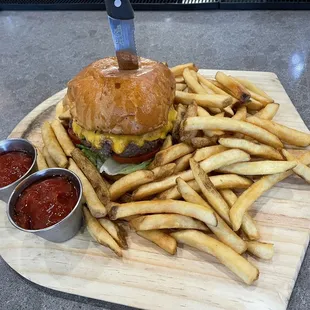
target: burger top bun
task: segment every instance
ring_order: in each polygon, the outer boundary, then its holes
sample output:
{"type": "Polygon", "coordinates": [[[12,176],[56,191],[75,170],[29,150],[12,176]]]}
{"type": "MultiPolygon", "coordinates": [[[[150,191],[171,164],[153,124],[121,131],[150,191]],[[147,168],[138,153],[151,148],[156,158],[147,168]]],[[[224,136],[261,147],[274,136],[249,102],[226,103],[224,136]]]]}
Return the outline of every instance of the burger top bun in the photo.
{"type": "Polygon", "coordinates": [[[117,61],[115,57],[110,57],[96,61],[85,68],[68,83],[66,102],[70,110],[72,117],[79,125],[88,130],[106,133],[130,135],[141,135],[155,130],[163,126],[167,123],[169,110],[174,100],[175,88],[175,79],[168,67],[161,63],[140,57],[138,70],[119,70],[117,61]]]}

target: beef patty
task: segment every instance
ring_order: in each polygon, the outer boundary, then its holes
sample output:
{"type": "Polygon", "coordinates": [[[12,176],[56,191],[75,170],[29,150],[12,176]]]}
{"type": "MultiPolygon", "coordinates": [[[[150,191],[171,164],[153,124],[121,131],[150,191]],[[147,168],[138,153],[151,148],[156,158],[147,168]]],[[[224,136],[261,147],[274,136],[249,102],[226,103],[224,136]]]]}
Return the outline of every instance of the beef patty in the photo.
{"type": "MultiPolygon", "coordinates": [[[[145,141],[145,143],[141,147],[132,142],[129,144],[121,154],[118,154],[118,156],[123,157],[134,157],[146,154],[151,152],[161,147],[163,143],[164,139],[156,139],[158,140],[150,141],[145,141]]],[[[107,139],[102,142],[102,147],[99,149],[93,148],[90,144],[90,143],[85,140],[82,141],[83,144],[89,147],[94,151],[98,152],[104,157],[110,157],[113,153],[111,140],[107,139]]]]}

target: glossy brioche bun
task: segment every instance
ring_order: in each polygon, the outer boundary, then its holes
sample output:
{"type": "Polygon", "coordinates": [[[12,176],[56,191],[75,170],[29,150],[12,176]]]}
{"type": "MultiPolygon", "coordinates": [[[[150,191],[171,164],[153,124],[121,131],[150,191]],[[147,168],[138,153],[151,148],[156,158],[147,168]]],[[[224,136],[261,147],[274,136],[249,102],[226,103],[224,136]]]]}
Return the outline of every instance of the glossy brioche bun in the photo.
{"type": "Polygon", "coordinates": [[[105,133],[132,135],[141,135],[155,130],[165,125],[168,120],[168,113],[174,99],[175,89],[175,79],[168,67],[161,63],[144,58],[140,58],[138,70],[119,70],[116,58],[114,56],[96,61],[85,68],[75,77],[68,84],[66,103],[70,110],[72,117],[79,125],[88,130],[97,131],[105,133]]]}

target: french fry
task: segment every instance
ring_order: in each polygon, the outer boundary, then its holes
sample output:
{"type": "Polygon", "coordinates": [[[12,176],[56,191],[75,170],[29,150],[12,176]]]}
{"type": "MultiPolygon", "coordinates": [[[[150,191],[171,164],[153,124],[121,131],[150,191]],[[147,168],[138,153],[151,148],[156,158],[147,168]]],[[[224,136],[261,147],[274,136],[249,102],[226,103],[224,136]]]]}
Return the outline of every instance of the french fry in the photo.
{"type": "Polygon", "coordinates": [[[231,92],[234,96],[235,97],[242,102],[245,102],[250,99],[250,94],[244,86],[243,86],[233,78],[229,76],[224,73],[219,71],[220,72],[217,72],[215,77],[218,82],[231,91],[231,92]]]}
{"type": "Polygon", "coordinates": [[[83,189],[83,196],[84,196],[89,209],[92,215],[96,218],[104,217],[107,213],[107,211],[105,207],[101,202],[98,197],[95,191],[88,180],[80,169],[74,161],[73,159],[69,158],[69,165],[68,169],[75,173],[80,179],[83,189]]]}
{"type": "Polygon", "coordinates": [[[274,254],[274,245],[270,243],[266,243],[257,241],[248,241],[247,244],[247,251],[259,258],[268,260],[272,259],[272,258],[274,254]]]}
{"type": "Polygon", "coordinates": [[[55,162],[48,152],[47,147],[44,146],[43,151],[43,155],[48,166],[50,168],[58,167],[57,163],[55,162]]]}
{"type": "Polygon", "coordinates": [[[124,203],[131,202],[133,201],[132,196],[131,194],[127,193],[125,193],[125,194],[121,196],[118,200],[119,202],[124,203]]]}
{"type": "Polygon", "coordinates": [[[285,126],[277,123],[270,120],[266,120],[253,116],[248,118],[247,119],[247,123],[248,122],[255,125],[260,127],[270,132],[275,135],[284,142],[291,145],[304,147],[310,145],[310,134],[299,131],[285,126]]]}
{"type": "Polygon", "coordinates": [[[182,91],[188,86],[186,84],[180,83],[176,83],[176,90],[181,91],[182,91]]]}
{"type": "Polygon", "coordinates": [[[256,113],[255,112],[255,117],[257,117],[263,119],[272,120],[273,118],[276,114],[280,106],[279,104],[275,103],[271,103],[267,105],[262,109],[256,113]]]}
{"type": "Polygon", "coordinates": [[[176,83],[184,83],[185,81],[183,77],[184,76],[176,76],[175,79],[176,83]]]}
{"type": "Polygon", "coordinates": [[[67,96],[65,96],[56,106],[56,119],[59,119],[63,123],[68,124],[71,119],[71,114],[69,108],[67,104],[67,96]]]}
{"type": "Polygon", "coordinates": [[[271,161],[265,160],[267,161],[259,161],[243,163],[239,163],[228,165],[218,169],[217,171],[223,173],[232,173],[242,175],[266,175],[279,173],[287,171],[296,167],[297,163],[296,161],[271,161]]]}
{"type": "Polygon", "coordinates": [[[176,254],[177,248],[177,243],[175,239],[169,235],[159,230],[150,230],[148,231],[137,231],[136,233],[140,236],[154,243],[167,252],[172,255],[176,254]]]}
{"type": "Polygon", "coordinates": [[[155,155],[154,164],[154,166],[161,166],[170,163],[183,156],[193,152],[194,150],[195,149],[191,146],[185,143],[179,143],[159,152],[155,155]]]}
{"type": "Polygon", "coordinates": [[[176,185],[176,179],[181,176],[184,180],[188,181],[193,179],[193,175],[191,171],[192,170],[187,170],[175,175],[171,176],[159,181],[151,182],[151,183],[140,186],[137,190],[134,191],[132,197],[134,201],[141,200],[145,198],[162,192],[176,185]]]}
{"type": "Polygon", "coordinates": [[[199,165],[199,164],[192,159],[190,159],[190,166],[193,173],[194,177],[200,188],[202,193],[207,200],[215,211],[228,223],[230,223],[229,212],[229,208],[226,202],[216,189],[210,180],[207,174],[199,165]]]}
{"type": "Polygon", "coordinates": [[[171,234],[177,241],[198,249],[211,255],[215,257],[224,265],[247,284],[250,285],[259,278],[259,273],[258,269],[243,257],[228,246],[221,242],[203,233],[196,230],[185,230],[177,232],[171,233],[171,234]]]}
{"type": "Polygon", "coordinates": [[[217,220],[213,211],[214,210],[208,210],[202,206],[196,204],[188,203],[183,201],[171,200],[150,200],[146,201],[131,202],[129,203],[112,205],[112,206],[109,212],[110,219],[114,220],[126,217],[133,215],[156,214],[165,213],[171,213],[178,214],[191,217],[201,221],[208,225],[215,226],[217,225],[217,220]]]}
{"type": "MultiPolygon", "coordinates": [[[[310,168],[299,161],[297,161],[297,163],[296,167],[293,168],[294,173],[301,177],[302,178],[307,182],[310,183],[310,168]]],[[[282,152],[286,159],[290,161],[296,161],[296,158],[291,153],[284,149],[283,148],[282,152]]]]}
{"type": "Polygon", "coordinates": [[[36,148],[37,154],[37,166],[38,170],[43,170],[48,168],[48,166],[45,160],[44,156],[38,148],[36,148]]]}
{"type": "MultiPolygon", "coordinates": [[[[283,160],[283,158],[280,152],[273,148],[267,145],[254,143],[250,141],[244,139],[232,138],[220,138],[218,141],[221,145],[227,148],[234,148],[242,150],[246,152],[251,155],[273,160],[283,160]]],[[[194,156],[194,160],[195,158],[195,154],[194,156]]]]}
{"type": "Polygon", "coordinates": [[[251,100],[253,100],[253,99],[263,104],[263,106],[267,106],[266,105],[273,102],[273,100],[271,101],[262,96],[258,95],[260,94],[255,94],[257,93],[250,91],[252,90],[247,89],[251,96],[251,100]]]}
{"type": "MultiPolygon", "coordinates": [[[[231,105],[226,107],[223,109],[229,116],[234,116],[235,113],[234,112],[232,109],[231,105]]],[[[216,114],[215,116],[217,116],[216,114]]],[[[224,118],[224,115],[223,116],[224,118]]]]}
{"type": "MultiPolygon", "coordinates": [[[[243,218],[241,227],[243,231],[250,240],[258,240],[260,237],[259,232],[255,223],[251,216],[246,212],[243,218]]],[[[225,200],[229,206],[231,208],[236,201],[238,197],[236,195],[232,190],[228,189],[222,189],[224,190],[220,190],[220,193],[225,200]]]]}
{"type": "Polygon", "coordinates": [[[213,145],[215,146],[210,146],[202,148],[196,150],[193,156],[193,157],[195,161],[199,162],[208,158],[211,157],[211,156],[225,151],[229,149],[228,148],[224,146],[220,145],[213,145]]]}
{"type": "Polygon", "coordinates": [[[199,83],[193,76],[188,68],[185,68],[183,72],[183,76],[186,83],[188,87],[196,93],[199,94],[206,94],[206,92],[204,89],[199,83]]]}
{"type": "Polygon", "coordinates": [[[67,110],[65,111],[57,117],[61,121],[67,122],[66,123],[70,121],[71,119],[71,115],[70,110],[67,110]]]}
{"type": "Polygon", "coordinates": [[[112,250],[120,257],[122,257],[122,251],[121,249],[117,243],[112,237],[100,224],[96,218],[94,218],[86,207],[83,207],[83,211],[86,224],[88,230],[91,236],[99,243],[110,248],[112,250]]]}
{"type": "MultiPolygon", "coordinates": [[[[198,81],[198,79],[196,71],[192,70],[188,70],[190,71],[190,73],[195,80],[198,81]]],[[[184,71],[183,72],[184,74],[184,71]]]]}
{"type": "Polygon", "coordinates": [[[172,140],[172,136],[171,135],[167,135],[167,137],[166,137],[160,150],[163,150],[168,148],[172,146],[173,144],[172,140]]]}
{"type": "Polygon", "coordinates": [[[173,140],[179,142],[180,138],[180,127],[181,123],[184,118],[185,112],[186,112],[186,108],[184,105],[180,104],[178,104],[177,109],[177,116],[173,126],[172,132],[172,136],[173,140]]]}
{"type": "Polygon", "coordinates": [[[201,148],[203,147],[215,145],[218,139],[216,136],[212,136],[214,137],[193,137],[191,140],[191,145],[195,148],[201,148]]]}
{"type": "Polygon", "coordinates": [[[110,196],[109,185],[103,178],[96,168],[83,153],[80,149],[76,148],[71,154],[73,159],[77,165],[81,170],[88,180],[96,193],[100,201],[101,201],[103,205],[107,205],[110,201],[110,196]]]}
{"type": "Polygon", "coordinates": [[[226,188],[233,189],[244,189],[250,187],[253,183],[253,181],[248,178],[234,174],[228,174],[224,175],[215,175],[210,177],[210,180],[216,189],[228,189],[226,188]]]}
{"type": "Polygon", "coordinates": [[[195,180],[195,184],[192,181],[187,183],[183,179],[179,177],[178,179],[177,177],[177,190],[178,190],[180,194],[180,198],[182,198],[186,201],[192,203],[200,205],[212,210],[211,206],[201,197],[193,187],[200,188],[197,182],[195,180]],[[190,184],[191,184],[196,185],[192,187],[190,184]]]}
{"type": "Polygon", "coordinates": [[[121,248],[125,249],[129,248],[128,247],[126,239],[126,236],[123,230],[119,228],[119,226],[114,222],[113,222],[106,218],[100,218],[98,220],[101,225],[113,238],[118,244],[121,248]]]}
{"type": "MultiPolygon", "coordinates": [[[[175,185],[177,177],[180,177],[186,181],[194,179],[193,174],[191,170],[187,170],[180,173],[176,175],[171,176],[157,182],[153,182],[140,186],[133,194],[133,200],[140,200],[168,189],[175,185]]],[[[210,172],[226,165],[242,161],[246,161],[250,159],[250,156],[244,152],[240,150],[229,150],[218,154],[213,155],[201,162],[201,166],[206,172],[210,172]]]]}
{"type": "Polygon", "coordinates": [[[207,109],[215,116],[217,114],[221,113],[221,109],[220,108],[208,107],[207,109]]]}
{"type": "MultiPolygon", "coordinates": [[[[247,178],[240,176],[232,174],[228,174],[226,175],[221,175],[211,176],[210,179],[215,188],[220,189],[245,189],[250,187],[253,183],[253,181],[247,178]]],[[[171,187],[161,192],[162,193],[157,196],[157,199],[177,199],[181,198],[176,185],[171,187]]],[[[199,192],[201,191],[199,186],[195,180],[191,180],[187,182],[195,191],[199,192]]],[[[184,178],[181,175],[182,179],[184,178]]]]}
{"type": "MultiPolygon", "coordinates": [[[[217,136],[225,134],[223,131],[211,131],[205,130],[203,131],[205,135],[209,137],[213,137],[214,135],[218,135],[217,136]]],[[[197,110],[198,116],[211,116],[210,113],[203,108],[198,106],[197,110]]]]}
{"type": "Polygon", "coordinates": [[[232,117],[232,119],[244,121],[246,119],[247,115],[247,110],[246,106],[242,106],[238,108],[236,113],[232,117]]]}
{"type": "Polygon", "coordinates": [[[207,87],[215,93],[215,94],[224,95],[226,96],[227,95],[231,96],[232,100],[232,105],[235,105],[238,101],[237,99],[233,97],[228,93],[226,92],[222,89],[218,87],[209,80],[203,76],[201,75],[197,72],[197,76],[200,83],[205,86],[207,87]]]}
{"type": "Polygon", "coordinates": [[[211,117],[192,117],[185,120],[184,127],[185,131],[198,130],[219,130],[238,132],[249,136],[262,143],[272,146],[276,148],[283,148],[283,144],[278,137],[266,130],[250,123],[232,119],[226,118],[218,118],[209,116],[211,117]]]}
{"type": "Polygon", "coordinates": [[[151,182],[155,179],[155,175],[152,171],[146,170],[139,170],[124,176],[112,184],[109,189],[112,201],[115,201],[124,194],[131,191],[135,188],[139,187],[141,185],[151,182]]]}
{"type": "Polygon", "coordinates": [[[191,153],[188,154],[183,156],[175,161],[176,167],[175,165],[174,173],[176,174],[181,172],[189,168],[189,159],[194,155],[191,153]]]}
{"type": "Polygon", "coordinates": [[[59,167],[64,168],[68,166],[68,162],[67,158],[60,145],[57,139],[49,122],[45,121],[41,128],[41,131],[44,144],[47,149],[49,154],[59,167]]]}
{"type": "Polygon", "coordinates": [[[291,149],[287,148],[285,149],[291,153],[289,154],[291,154],[299,160],[299,158],[303,156],[308,153],[309,153],[309,150],[305,149],[291,149]]]}
{"type": "Polygon", "coordinates": [[[57,139],[65,154],[70,157],[72,155],[71,154],[75,148],[65,129],[59,120],[53,120],[51,124],[51,126],[57,139]]]}
{"type": "Polygon", "coordinates": [[[266,94],[263,90],[259,88],[248,80],[236,77],[235,78],[236,80],[245,87],[249,90],[263,97],[269,101],[269,103],[273,103],[274,101],[271,97],[266,94]]]}
{"type": "MultiPolygon", "coordinates": [[[[215,115],[213,116],[216,117],[225,117],[225,112],[221,112],[215,115]]],[[[233,112],[232,116],[234,114],[233,112]]],[[[225,110],[225,109],[224,108],[224,110],[225,110]]]]}
{"type": "MultiPolygon", "coordinates": [[[[233,76],[229,76],[232,80],[239,87],[243,88],[244,91],[245,89],[247,93],[250,94],[250,98],[248,100],[244,101],[240,100],[239,104],[240,103],[245,103],[249,101],[249,100],[254,101],[255,101],[255,105],[256,104],[260,103],[260,106],[264,107],[265,105],[269,103],[269,101],[267,101],[267,99],[253,92],[247,88],[234,77],[233,76]]],[[[225,90],[232,95],[234,95],[233,91],[230,89],[224,86],[225,90]]]]}
{"type": "MultiPolygon", "coordinates": [[[[191,140],[197,135],[198,131],[193,130],[192,132],[185,132],[184,129],[184,120],[182,120],[180,127],[180,140],[183,142],[187,142],[185,143],[190,144],[191,140]]],[[[187,109],[184,116],[184,119],[186,119],[189,117],[197,116],[197,105],[195,101],[192,104],[187,106],[187,109]]]]}
{"type": "Polygon", "coordinates": [[[227,93],[220,88],[215,85],[209,80],[205,77],[203,76],[199,73],[197,73],[197,77],[200,83],[204,85],[210,89],[216,94],[225,95],[227,95],[227,93]]]}
{"type": "Polygon", "coordinates": [[[156,180],[165,178],[171,176],[175,172],[176,164],[174,163],[170,163],[168,164],[154,168],[152,171],[156,180]]]}
{"type": "Polygon", "coordinates": [[[142,230],[165,229],[194,229],[206,231],[210,231],[205,224],[201,222],[190,217],[185,216],[177,214],[154,214],[152,215],[140,216],[130,221],[130,225],[133,229],[138,230],[142,230]]]}
{"type": "Polygon", "coordinates": [[[255,111],[260,110],[264,108],[264,105],[260,102],[252,98],[251,97],[251,101],[250,99],[246,104],[245,102],[245,106],[246,106],[248,110],[255,111]]]}
{"type": "Polygon", "coordinates": [[[183,71],[187,68],[191,70],[198,71],[198,69],[195,65],[194,63],[187,63],[185,64],[177,65],[177,66],[170,68],[171,72],[173,73],[175,77],[177,77],[181,75],[183,75],[183,71]]]}
{"type": "Polygon", "coordinates": [[[211,115],[205,108],[198,106],[197,109],[198,116],[211,116],[211,115]]]}
{"type": "Polygon", "coordinates": [[[215,94],[213,90],[212,90],[207,86],[204,84],[200,83],[201,86],[203,87],[207,94],[215,94]]]}
{"type": "Polygon", "coordinates": [[[211,172],[211,171],[220,169],[222,167],[233,164],[250,160],[250,155],[245,152],[241,150],[235,149],[230,149],[232,150],[227,150],[217,154],[215,154],[204,160],[200,162],[200,167],[207,173],[211,172]]]}
{"type": "MultiPolygon", "coordinates": [[[[277,174],[265,176],[256,182],[252,184],[249,188],[240,195],[237,200],[233,206],[230,210],[230,216],[231,222],[233,226],[234,231],[236,231],[240,228],[244,214],[259,197],[265,192],[271,188],[276,184],[291,175],[294,172],[291,170],[285,172],[277,174]]],[[[308,152],[299,158],[300,162],[306,165],[310,165],[310,152],[308,152]]]]}
{"type": "Polygon", "coordinates": [[[69,110],[70,108],[69,101],[67,93],[63,98],[62,103],[63,101],[63,111],[69,110]]]}
{"type": "MultiPolygon", "coordinates": [[[[222,84],[215,80],[209,79],[210,82],[218,88],[222,89],[224,92],[235,98],[239,103],[239,100],[232,94],[231,90],[230,90],[227,88],[222,84]]],[[[240,103],[242,103],[241,101],[240,103]]]]}
{"type": "MultiPolygon", "coordinates": [[[[234,232],[231,229],[224,221],[221,217],[216,214],[216,216],[218,223],[217,227],[212,226],[208,226],[212,232],[216,235],[218,239],[235,250],[238,253],[243,253],[246,249],[246,243],[234,232]]],[[[180,178],[178,178],[177,181],[178,184],[177,187],[184,200],[188,202],[198,204],[206,207],[207,208],[211,208],[207,202],[192,188],[184,181],[180,178]]]]}
{"type": "Polygon", "coordinates": [[[231,96],[227,95],[215,95],[203,93],[195,94],[197,93],[188,93],[176,90],[175,100],[178,102],[188,105],[190,104],[194,101],[200,106],[210,108],[223,108],[231,104],[232,102],[231,96]]]}
{"type": "MultiPolygon", "coordinates": [[[[178,199],[182,198],[177,186],[174,186],[162,192],[155,197],[154,200],[159,200],[174,199],[178,199]]],[[[195,180],[190,180],[192,181],[188,181],[188,184],[197,191],[200,190],[198,185],[195,180]]]]}
{"type": "Polygon", "coordinates": [[[64,112],[63,99],[61,100],[57,103],[55,108],[56,118],[59,118],[59,114],[60,115],[64,112]]]}

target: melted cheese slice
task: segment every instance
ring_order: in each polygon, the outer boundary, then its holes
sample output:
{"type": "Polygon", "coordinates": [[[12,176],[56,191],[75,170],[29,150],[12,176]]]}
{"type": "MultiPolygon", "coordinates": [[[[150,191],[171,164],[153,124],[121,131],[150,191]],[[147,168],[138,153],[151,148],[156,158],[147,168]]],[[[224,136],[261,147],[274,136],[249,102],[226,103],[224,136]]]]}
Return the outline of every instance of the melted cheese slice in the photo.
{"type": "Polygon", "coordinates": [[[168,116],[168,120],[167,124],[163,127],[154,131],[139,136],[135,135],[125,135],[105,134],[99,133],[95,131],[91,131],[84,129],[80,126],[73,120],[72,127],[75,134],[81,139],[85,139],[98,149],[101,148],[102,142],[103,140],[108,139],[112,141],[112,150],[117,154],[121,154],[132,141],[141,148],[146,141],[153,141],[159,139],[165,139],[167,134],[173,127],[173,122],[175,121],[177,112],[173,109],[170,109],[168,116]]]}

